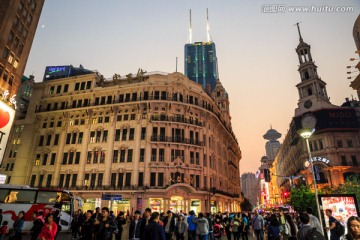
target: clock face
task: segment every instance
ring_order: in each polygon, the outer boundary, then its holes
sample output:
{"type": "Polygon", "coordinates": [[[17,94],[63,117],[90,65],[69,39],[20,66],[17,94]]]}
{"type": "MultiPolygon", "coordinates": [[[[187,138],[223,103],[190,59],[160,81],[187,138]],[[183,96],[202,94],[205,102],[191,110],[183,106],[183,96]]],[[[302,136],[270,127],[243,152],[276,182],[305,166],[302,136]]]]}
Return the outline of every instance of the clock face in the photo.
{"type": "Polygon", "coordinates": [[[312,104],[312,101],[311,100],[307,100],[304,104],[304,107],[308,109],[311,108],[312,104]]]}
{"type": "Polygon", "coordinates": [[[307,115],[302,118],[301,123],[303,128],[307,128],[311,129],[315,128],[317,120],[316,120],[315,116],[311,115],[307,115]]]}

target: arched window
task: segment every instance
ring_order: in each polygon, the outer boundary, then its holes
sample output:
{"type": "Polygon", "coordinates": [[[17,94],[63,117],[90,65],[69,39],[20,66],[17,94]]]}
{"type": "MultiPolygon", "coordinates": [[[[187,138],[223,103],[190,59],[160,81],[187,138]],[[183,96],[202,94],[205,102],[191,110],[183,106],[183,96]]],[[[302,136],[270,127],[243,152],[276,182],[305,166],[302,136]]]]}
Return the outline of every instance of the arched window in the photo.
{"type": "Polygon", "coordinates": [[[325,174],[323,172],[319,172],[317,178],[317,182],[320,184],[324,184],[328,183],[328,181],[325,174]]]}
{"type": "Polygon", "coordinates": [[[308,88],[307,90],[308,96],[310,96],[314,93],[312,93],[312,88],[308,88]]]}
{"type": "Polygon", "coordinates": [[[310,77],[308,71],[306,71],[305,70],[304,75],[305,80],[308,80],[310,77]]]}

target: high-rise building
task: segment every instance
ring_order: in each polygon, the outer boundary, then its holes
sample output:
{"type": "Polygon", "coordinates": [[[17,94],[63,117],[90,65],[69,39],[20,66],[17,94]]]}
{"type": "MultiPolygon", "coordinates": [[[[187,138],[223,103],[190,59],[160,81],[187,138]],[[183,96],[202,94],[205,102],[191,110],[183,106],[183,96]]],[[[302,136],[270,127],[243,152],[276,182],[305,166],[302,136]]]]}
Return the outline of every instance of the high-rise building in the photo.
{"type": "Polygon", "coordinates": [[[241,175],[241,189],[242,191],[249,200],[252,205],[256,204],[258,202],[257,198],[259,194],[260,190],[258,185],[258,181],[254,173],[245,173],[241,175]]]}
{"type": "Polygon", "coordinates": [[[116,74],[112,79],[106,79],[95,72],[83,75],[79,72],[74,76],[68,76],[57,71],[67,68],[53,66],[46,68],[46,72],[58,72],[61,76],[45,78],[43,82],[34,84],[32,95],[25,118],[16,120],[8,144],[0,173],[8,176],[7,181],[11,184],[24,184],[37,187],[49,187],[69,189],[86,200],[83,209],[93,209],[97,206],[110,206],[110,201],[101,198],[102,193],[121,194],[123,201],[113,201],[112,207],[114,211],[140,210],[150,206],[154,211],[174,210],[174,212],[195,210],[196,212],[239,211],[240,201],[240,181],[239,162],[241,158],[241,152],[225,111],[228,107],[228,95],[218,81],[216,95],[212,97],[205,93],[201,87],[180,73],[165,74],[156,72],[150,73],[139,72],[135,75],[120,76],[116,74]]]}
{"type": "Polygon", "coordinates": [[[204,90],[210,94],[215,88],[217,79],[219,78],[217,61],[215,43],[211,40],[209,23],[208,18],[208,11],[207,14],[207,42],[192,42],[192,37],[191,14],[191,9],[190,11],[190,18],[189,39],[189,43],[185,44],[184,59],[184,71],[186,76],[191,80],[201,85],[204,90]]]}
{"type": "MultiPolygon", "coordinates": [[[[353,73],[358,73],[356,77],[355,75],[354,78],[350,85],[353,89],[357,91],[358,99],[360,99],[360,72],[359,74],[360,68],[360,63],[359,59],[353,58],[351,58],[352,64],[351,62],[351,66],[348,66],[350,74],[353,73]],[[355,68],[359,71],[353,71],[356,69],[353,68],[355,68]],[[355,64],[352,63],[354,62],[355,64]]],[[[359,15],[356,20],[354,24],[353,31],[353,36],[355,43],[356,48],[355,53],[357,53],[359,57],[360,55],[360,15],[359,15]]],[[[348,77],[351,78],[353,77],[348,77]]]]}
{"type": "Polygon", "coordinates": [[[211,93],[215,87],[218,77],[217,68],[217,62],[215,44],[214,42],[196,42],[194,43],[190,43],[185,45],[185,74],[189,79],[194,81],[199,84],[202,85],[203,89],[208,91],[211,93]]]}
{"type": "Polygon", "coordinates": [[[2,0],[0,3],[0,80],[0,90],[3,92],[8,90],[10,96],[17,94],[24,72],[32,44],[39,20],[43,6],[45,0],[2,0]]]}

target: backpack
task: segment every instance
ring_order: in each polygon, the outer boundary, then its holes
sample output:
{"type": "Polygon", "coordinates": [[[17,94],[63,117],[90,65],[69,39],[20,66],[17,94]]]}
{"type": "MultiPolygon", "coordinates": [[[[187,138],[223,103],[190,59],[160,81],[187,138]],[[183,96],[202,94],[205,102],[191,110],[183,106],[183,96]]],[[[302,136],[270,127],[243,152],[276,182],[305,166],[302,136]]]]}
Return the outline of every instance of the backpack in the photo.
{"type": "Polygon", "coordinates": [[[338,235],[340,237],[344,235],[345,233],[345,227],[338,221],[336,221],[336,225],[335,229],[336,235],[338,235]]]}
{"type": "Polygon", "coordinates": [[[309,232],[305,235],[305,239],[308,240],[325,240],[325,238],[321,233],[316,230],[316,228],[312,228],[312,229],[308,231],[309,232]]]}

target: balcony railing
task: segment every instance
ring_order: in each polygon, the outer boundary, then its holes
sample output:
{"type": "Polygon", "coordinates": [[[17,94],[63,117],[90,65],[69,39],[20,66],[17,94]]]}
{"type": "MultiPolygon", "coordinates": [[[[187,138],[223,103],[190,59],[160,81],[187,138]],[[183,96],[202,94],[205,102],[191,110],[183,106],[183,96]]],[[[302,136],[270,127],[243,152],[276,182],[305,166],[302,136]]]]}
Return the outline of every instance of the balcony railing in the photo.
{"type": "Polygon", "coordinates": [[[196,119],[189,119],[182,116],[177,116],[159,115],[153,115],[151,118],[152,121],[163,121],[172,122],[183,123],[195,125],[199,126],[203,126],[203,123],[199,121],[196,119]]]}
{"type": "Polygon", "coordinates": [[[199,146],[203,146],[203,142],[202,141],[194,140],[196,139],[191,139],[180,137],[174,136],[176,137],[169,137],[161,135],[152,135],[151,137],[151,141],[156,142],[169,142],[176,143],[187,144],[199,146]]]}

